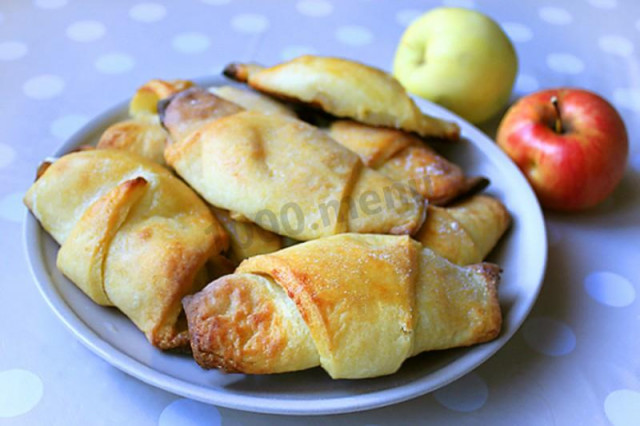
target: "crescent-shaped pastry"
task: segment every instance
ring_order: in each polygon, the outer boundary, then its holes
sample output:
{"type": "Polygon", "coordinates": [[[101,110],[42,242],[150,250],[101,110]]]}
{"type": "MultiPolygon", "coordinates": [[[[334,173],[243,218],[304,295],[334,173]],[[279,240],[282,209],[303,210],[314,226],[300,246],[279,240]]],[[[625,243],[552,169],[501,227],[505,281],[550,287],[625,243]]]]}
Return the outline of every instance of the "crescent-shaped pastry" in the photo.
{"type": "MultiPolygon", "coordinates": [[[[163,166],[168,166],[164,159],[164,152],[169,134],[161,125],[157,114],[156,103],[192,86],[191,82],[180,80],[170,81],[152,80],[139,88],[130,103],[130,110],[135,114],[134,118],[116,123],[106,129],[96,146],[101,149],[120,149],[135,153],[163,166]]],[[[231,262],[224,261],[220,255],[215,255],[209,268],[212,272],[211,277],[217,277],[237,264],[246,257],[278,250],[282,247],[281,237],[265,230],[250,222],[240,222],[231,218],[228,212],[211,206],[212,212],[227,232],[229,237],[229,249],[225,254],[231,262]]],[[[278,106],[287,111],[286,107],[256,92],[246,96],[236,94],[245,91],[227,86],[234,91],[222,90],[227,95],[236,98],[241,98],[247,102],[254,100],[253,105],[257,108],[266,108],[270,105],[274,109],[278,106]]]]}
{"type": "Polygon", "coordinates": [[[501,316],[496,287],[499,280],[499,268],[488,263],[459,268],[406,236],[343,234],[302,243],[277,252],[248,259],[232,274],[214,281],[200,292],[184,299],[194,357],[201,366],[251,374],[266,374],[293,371],[320,366],[333,378],[367,378],[390,374],[398,370],[406,358],[425,351],[471,345],[496,338],[501,328],[501,316]]]}
{"type": "Polygon", "coordinates": [[[190,188],[164,168],[139,156],[119,150],[88,150],[64,155],[48,167],[26,193],[24,202],[45,229],[61,245],[57,259],[57,266],[64,274],[98,304],[116,307],[131,319],[153,345],[165,349],[185,347],[188,343],[188,334],[181,306],[181,298],[198,290],[207,283],[203,268],[207,259],[226,248],[227,236],[206,205],[190,188]]]}
{"type": "Polygon", "coordinates": [[[481,177],[466,177],[461,168],[439,155],[416,136],[400,130],[371,126],[349,120],[337,120],[330,125],[328,132],[332,138],[360,156],[365,165],[374,169],[394,180],[409,185],[432,204],[442,205],[469,192],[479,190],[488,184],[488,180],[481,177]]]}
{"type": "Polygon", "coordinates": [[[272,67],[262,67],[258,65],[234,63],[227,66],[224,71],[225,75],[235,80],[248,83],[252,88],[277,97],[299,101],[319,108],[338,117],[350,118],[366,124],[402,129],[425,137],[429,136],[453,140],[457,140],[459,136],[459,128],[457,124],[433,117],[422,113],[399,82],[391,75],[381,70],[353,61],[339,58],[306,55],[272,67]]]}
{"type": "Polygon", "coordinates": [[[494,247],[508,228],[511,222],[510,216],[506,208],[499,200],[487,195],[475,195],[451,206],[445,207],[429,206],[426,221],[414,238],[439,255],[454,263],[461,265],[475,264],[484,260],[494,247]]]}
{"type": "Polygon", "coordinates": [[[202,89],[190,89],[174,96],[161,112],[161,119],[171,135],[172,144],[165,150],[165,159],[187,183],[211,204],[225,209],[270,231],[299,240],[307,240],[345,232],[408,234],[415,232],[424,220],[424,199],[407,186],[393,181],[385,176],[363,165],[358,156],[337,143],[322,131],[302,121],[281,115],[239,110],[237,106],[202,89]]]}

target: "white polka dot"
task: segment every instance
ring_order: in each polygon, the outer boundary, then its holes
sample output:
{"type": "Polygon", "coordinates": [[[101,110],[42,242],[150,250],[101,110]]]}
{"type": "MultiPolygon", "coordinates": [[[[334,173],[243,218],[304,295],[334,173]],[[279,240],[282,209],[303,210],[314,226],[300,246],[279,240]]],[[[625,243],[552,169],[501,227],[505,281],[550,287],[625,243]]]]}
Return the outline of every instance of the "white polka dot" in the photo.
{"type": "Polygon", "coordinates": [[[20,223],[23,221],[25,214],[25,208],[23,204],[22,200],[24,193],[20,192],[18,193],[11,193],[4,196],[0,201],[0,218],[6,220],[20,223]]]}
{"type": "Polygon", "coordinates": [[[134,59],[130,55],[119,53],[102,54],[95,62],[95,66],[98,71],[107,74],[117,74],[126,72],[132,69],[135,63],[134,59]]]}
{"type": "Polygon", "coordinates": [[[310,54],[317,54],[317,50],[315,48],[308,46],[296,45],[292,45],[286,47],[281,50],[280,56],[282,60],[287,61],[303,55],[310,54]]]}
{"type": "Polygon", "coordinates": [[[433,395],[437,401],[448,409],[459,412],[472,412],[482,407],[486,402],[488,398],[488,387],[482,378],[475,373],[470,373],[454,382],[436,391],[433,395]]]}
{"type": "Polygon", "coordinates": [[[11,164],[15,158],[16,154],[14,149],[9,145],[0,142],[0,170],[11,164]]]}
{"type": "Polygon", "coordinates": [[[59,76],[46,74],[44,75],[36,76],[26,81],[23,86],[23,91],[27,97],[35,99],[47,99],[52,98],[58,95],[63,91],[65,84],[63,80],[59,76]]]}
{"type": "Polygon", "coordinates": [[[548,6],[540,8],[538,12],[540,18],[544,21],[551,24],[558,25],[563,25],[571,23],[573,19],[572,15],[566,10],[561,8],[548,6]]]}
{"type": "Polygon", "coordinates": [[[538,80],[534,77],[530,75],[526,74],[519,74],[516,80],[515,85],[516,91],[524,94],[528,93],[533,92],[539,89],[539,84],[538,80]]]}
{"type": "Polygon", "coordinates": [[[139,3],[131,8],[129,12],[130,18],[140,22],[148,23],[152,22],[156,22],[162,20],[166,15],[166,9],[163,5],[156,3],[139,3]]]}
{"type": "Polygon", "coordinates": [[[188,33],[177,34],[172,40],[172,45],[174,49],[182,53],[193,54],[200,53],[206,50],[210,45],[210,40],[206,35],[194,32],[186,32],[188,33]]]}
{"type": "Polygon", "coordinates": [[[265,16],[254,14],[241,14],[234,17],[231,22],[232,28],[237,31],[242,33],[251,34],[255,34],[263,32],[268,29],[269,25],[269,20],[265,16]]]}
{"type": "Polygon", "coordinates": [[[100,22],[89,20],[84,21],[79,21],[74,23],[67,27],[66,34],[71,39],[78,42],[90,42],[95,41],[103,37],[106,31],[105,26],[100,22]]]}
{"type": "Polygon", "coordinates": [[[636,88],[619,88],[614,90],[613,99],[615,104],[632,110],[640,113],[640,89],[636,88]]]}
{"type": "Polygon", "coordinates": [[[367,29],[361,26],[351,25],[343,26],[337,29],[335,36],[338,41],[344,44],[355,47],[362,46],[369,44],[373,41],[374,38],[372,33],[367,29]]]}
{"type": "Polygon", "coordinates": [[[452,7],[456,7],[467,8],[471,9],[475,8],[475,2],[472,0],[443,0],[442,3],[445,6],[452,7]]]}
{"type": "Polygon", "coordinates": [[[296,7],[299,13],[308,16],[317,17],[321,17],[328,16],[333,10],[333,6],[330,2],[323,0],[302,0],[297,3],[296,7]]]}
{"type": "Polygon", "coordinates": [[[0,418],[9,418],[18,416],[28,412],[34,408],[42,398],[43,392],[43,385],[41,379],[35,374],[29,371],[21,369],[12,369],[0,372],[0,418]]]}
{"type": "Polygon", "coordinates": [[[404,9],[397,12],[395,17],[398,24],[404,27],[409,25],[424,13],[424,10],[414,9],[404,9]]]}
{"type": "Polygon", "coordinates": [[[35,0],[34,3],[37,7],[44,9],[55,9],[60,8],[66,5],[67,4],[67,0],[35,0]]]}
{"type": "Polygon", "coordinates": [[[546,61],[548,67],[554,71],[559,73],[568,74],[577,74],[581,73],[584,69],[584,65],[583,61],[574,55],[565,53],[552,53],[547,56],[546,61]]]}
{"type": "Polygon", "coordinates": [[[606,398],[604,404],[605,413],[610,422],[615,426],[637,426],[640,418],[640,392],[628,389],[622,389],[611,392],[606,398]]]}
{"type": "Polygon", "coordinates": [[[611,9],[616,7],[617,5],[617,0],[588,0],[588,1],[592,6],[604,9],[611,9]]]}
{"type": "Polygon", "coordinates": [[[0,60],[5,61],[9,61],[18,59],[26,55],[28,51],[28,47],[25,43],[13,41],[0,42],[0,60]]]}
{"type": "Polygon", "coordinates": [[[503,29],[510,39],[514,42],[525,42],[531,40],[533,37],[533,33],[531,29],[525,25],[519,23],[511,22],[507,22],[502,24],[503,29]]]}
{"type": "Polygon", "coordinates": [[[635,290],[632,284],[624,277],[614,273],[605,271],[591,273],[586,278],[584,282],[585,289],[589,295],[598,302],[608,306],[617,307],[622,307],[630,305],[635,299],[635,290]]]}
{"type": "Polygon", "coordinates": [[[214,426],[218,426],[222,424],[221,415],[217,408],[214,406],[187,399],[178,399],[166,406],[160,415],[158,422],[158,426],[173,426],[177,425],[186,426],[198,426],[203,425],[214,426]]]}
{"type": "Polygon", "coordinates": [[[625,57],[632,55],[634,48],[632,42],[628,39],[624,37],[616,35],[606,35],[598,38],[598,44],[601,50],[605,52],[625,57]]]}
{"type": "Polygon", "coordinates": [[[60,140],[66,140],[88,122],[89,118],[86,116],[78,114],[72,114],[64,116],[58,118],[53,121],[50,127],[50,133],[60,140]]]}
{"type": "Polygon", "coordinates": [[[553,319],[542,317],[528,319],[523,328],[523,336],[525,341],[531,348],[540,353],[551,356],[560,356],[565,355],[573,351],[576,345],[576,338],[574,333],[570,327],[564,323],[553,319]]]}
{"type": "Polygon", "coordinates": [[[225,5],[230,3],[232,1],[230,0],[201,0],[203,3],[211,5],[225,5]]]}

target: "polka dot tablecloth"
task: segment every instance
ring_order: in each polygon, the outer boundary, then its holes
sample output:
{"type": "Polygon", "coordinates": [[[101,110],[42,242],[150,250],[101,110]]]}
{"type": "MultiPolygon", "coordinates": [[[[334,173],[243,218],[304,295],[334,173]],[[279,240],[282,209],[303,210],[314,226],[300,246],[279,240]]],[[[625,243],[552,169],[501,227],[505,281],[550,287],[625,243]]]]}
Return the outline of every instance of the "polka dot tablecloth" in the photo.
{"type": "MultiPolygon", "coordinates": [[[[0,425],[107,425],[328,424],[394,425],[405,424],[640,425],[640,410],[640,192],[640,3],[632,0],[504,1],[493,0],[395,1],[368,1],[290,0],[277,2],[220,0],[138,1],[25,0],[0,2],[0,233],[1,296],[0,323],[0,425]],[[248,413],[202,404],[155,389],[115,369],[80,345],[47,307],[29,274],[22,241],[22,224],[26,213],[20,198],[31,183],[37,164],[90,118],[133,93],[136,87],[150,78],[198,77],[217,73],[225,63],[241,60],[271,64],[306,53],[346,56],[389,70],[397,43],[405,27],[427,9],[441,5],[475,8],[495,18],[514,42],[521,64],[512,99],[548,86],[579,86],[598,92],[612,102],[626,121],[631,143],[629,162],[622,184],[607,201],[587,213],[568,215],[545,213],[549,243],[549,263],[541,295],[528,320],[508,344],[480,368],[434,393],[383,409],[329,417],[298,418],[248,413]]],[[[481,126],[493,138],[500,116],[481,126]]]]}

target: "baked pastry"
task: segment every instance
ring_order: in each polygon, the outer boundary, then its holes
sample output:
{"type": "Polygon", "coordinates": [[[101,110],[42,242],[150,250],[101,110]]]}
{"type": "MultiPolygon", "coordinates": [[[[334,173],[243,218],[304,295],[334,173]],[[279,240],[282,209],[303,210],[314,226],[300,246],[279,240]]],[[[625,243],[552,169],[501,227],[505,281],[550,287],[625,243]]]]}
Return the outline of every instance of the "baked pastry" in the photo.
{"type": "Polygon", "coordinates": [[[469,198],[447,207],[429,206],[426,221],[414,238],[439,255],[454,263],[461,265],[475,264],[484,260],[494,247],[510,225],[511,221],[510,215],[504,205],[498,200],[490,196],[481,194],[469,198]]]}
{"type": "Polygon", "coordinates": [[[288,100],[294,100],[317,107],[337,117],[350,118],[366,124],[402,129],[425,137],[429,136],[455,140],[459,138],[459,128],[457,124],[429,116],[421,112],[399,82],[391,75],[381,70],[353,61],[339,58],[305,55],[272,67],[264,67],[254,64],[233,63],[227,66],[224,71],[225,75],[237,81],[246,82],[251,87],[259,91],[288,100]]]}
{"type": "Polygon", "coordinates": [[[270,231],[299,240],[308,240],[344,232],[410,234],[418,230],[424,219],[424,199],[407,186],[397,183],[372,169],[365,167],[357,156],[333,140],[317,128],[299,120],[277,114],[266,114],[254,111],[246,111],[202,89],[194,88],[178,93],[162,107],[160,114],[163,124],[169,131],[172,143],[165,150],[165,161],[209,203],[230,211],[234,219],[249,220],[270,231]]]}
{"type": "Polygon", "coordinates": [[[152,344],[162,349],[188,347],[188,333],[181,305],[182,297],[200,290],[207,282],[203,267],[209,258],[226,248],[227,236],[207,206],[190,188],[164,168],[139,156],[121,150],[86,150],[65,155],[47,167],[25,195],[24,202],[45,229],[61,245],[56,262],[59,269],[96,303],[105,306],[115,306],[131,319],[152,344]]]}
{"type": "Polygon", "coordinates": [[[212,212],[229,236],[229,247],[226,255],[235,266],[245,259],[257,255],[264,254],[276,251],[283,247],[282,237],[264,229],[251,222],[239,221],[233,219],[228,211],[211,206],[212,212]]]}
{"type": "Polygon", "coordinates": [[[147,115],[156,115],[158,112],[157,106],[160,101],[169,97],[179,92],[194,86],[193,82],[189,80],[166,80],[152,79],[137,89],[129,104],[129,114],[133,117],[137,117],[147,115]]]}
{"type": "Polygon", "coordinates": [[[219,97],[234,103],[248,110],[253,110],[269,114],[279,114],[295,118],[298,118],[294,110],[283,103],[278,101],[273,98],[256,91],[243,89],[228,85],[210,87],[208,90],[219,97]]]}
{"type": "Polygon", "coordinates": [[[162,127],[157,116],[153,115],[148,115],[122,121],[109,126],[101,136],[96,148],[105,149],[120,149],[135,153],[161,165],[166,165],[164,158],[164,151],[168,134],[162,127]]]}
{"type": "Polygon", "coordinates": [[[164,151],[168,135],[161,125],[157,115],[157,103],[161,100],[192,86],[193,82],[186,80],[179,80],[167,81],[154,79],[146,83],[138,89],[129,104],[129,111],[131,118],[114,124],[108,127],[102,135],[97,145],[98,148],[109,148],[126,150],[140,155],[162,165],[166,165],[164,158],[164,151]]]}
{"type": "Polygon", "coordinates": [[[441,205],[449,203],[454,199],[470,192],[480,190],[488,184],[488,180],[481,177],[466,177],[461,168],[439,155],[419,138],[404,131],[367,125],[349,120],[337,120],[330,125],[328,133],[332,138],[358,155],[365,165],[378,171],[395,181],[408,184],[432,204],[441,205]]]}
{"type": "Polygon", "coordinates": [[[333,378],[367,378],[396,372],[406,358],[425,351],[471,345],[496,338],[501,328],[501,315],[496,289],[499,279],[499,267],[488,263],[459,268],[406,236],[343,234],[299,244],[277,252],[248,259],[232,274],[220,278],[183,302],[189,326],[193,355],[201,367],[251,374],[266,374],[302,370],[320,365],[333,378]]]}
{"type": "MultiPolygon", "coordinates": [[[[103,149],[120,149],[135,153],[166,167],[164,156],[164,151],[167,139],[169,135],[160,123],[157,113],[157,102],[194,85],[190,82],[183,80],[166,81],[160,80],[152,80],[138,89],[130,104],[130,112],[135,118],[116,123],[106,129],[99,141],[97,147],[103,149]]],[[[228,212],[211,206],[213,214],[227,232],[229,237],[229,247],[225,254],[231,262],[224,261],[216,253],[208,268],[212,272],[209,276],[213,279],[230,270],[242,260],[247,257],[280,249],[282,245],[281,238],[277,235],[265,230],[250,222],[238,222],[231,218],[228,212]]],[[[257,93],[243,97],[235,92],[241,90],[234,87],[235,91],[222,90],[226,94],[245,99],[267,98],[257,93]]],[[[278,102],[270,99],[262,103],[256,102],[260,106],[273,104],[274,109],[278,102]]]]}

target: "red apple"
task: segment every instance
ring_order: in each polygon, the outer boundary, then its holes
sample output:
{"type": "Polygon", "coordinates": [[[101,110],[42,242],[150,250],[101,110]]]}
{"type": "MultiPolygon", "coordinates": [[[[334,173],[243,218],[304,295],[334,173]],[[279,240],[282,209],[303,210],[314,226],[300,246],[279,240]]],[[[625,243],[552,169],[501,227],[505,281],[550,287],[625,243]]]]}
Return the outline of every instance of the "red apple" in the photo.
{"type": "Polygon", "coordinates": [[[573,88],[561,88],[542,91],[523,97],[508,110],[500,124],[496,141],[526,176],[544,207],[557,210],[574,211],[591,207],[603,200],[612,192],[623,176],[628,154],[628,139],[625,125],[616,110],[603,98],[589,91],[573,88]]]}

